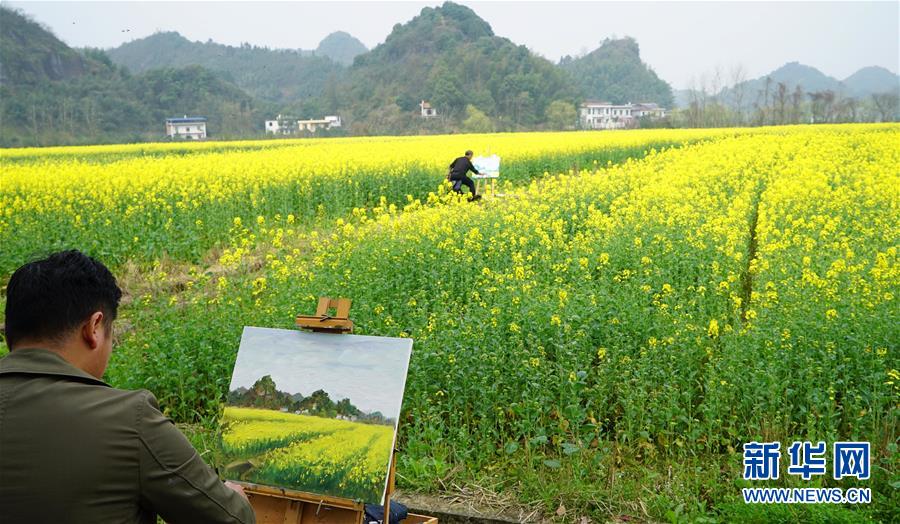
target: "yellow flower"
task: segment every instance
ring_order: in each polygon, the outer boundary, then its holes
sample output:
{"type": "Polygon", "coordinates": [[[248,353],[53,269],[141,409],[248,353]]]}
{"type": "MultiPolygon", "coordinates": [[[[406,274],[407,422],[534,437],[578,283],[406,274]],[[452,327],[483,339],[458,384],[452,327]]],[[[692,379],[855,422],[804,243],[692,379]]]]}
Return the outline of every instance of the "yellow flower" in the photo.
{"type": "Polygon", "coordinates": [[[260,294],[267,289],[267,281],[265,277],[259,277],[254,280],[252,284],[252,295],[256,296],[260,294]]]}
{"type": "Polygon", "coordinates": [[[710,319],[707,332],[709,337],[713,338],[717,338],[719,335],[719,325],[716,319],[710,319]]]}

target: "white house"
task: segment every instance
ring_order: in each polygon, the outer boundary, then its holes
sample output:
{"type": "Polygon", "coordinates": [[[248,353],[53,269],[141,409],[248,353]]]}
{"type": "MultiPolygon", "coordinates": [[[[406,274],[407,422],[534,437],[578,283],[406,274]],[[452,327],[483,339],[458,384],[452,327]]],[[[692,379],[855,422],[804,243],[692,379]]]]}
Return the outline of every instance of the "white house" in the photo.
{"type": "Polygon", "coordinates": [[[295,133],[297,130],[296,120],[288,117],[284,117],[280,114],[273,120],[265,120],[265,132],[268,134],[277,134],[287,135],[295,133]]]}
{"type": "Polygon", "coordinates": [[[426,101],[422,100],[419,105],[421,112],[421,116],[424,118],[436,117],[437,115],[436,109],[432,107],[430,103],[426,101]]]}
{"type": "Polygon", "coordinates": [[[275,120],[265,120],[265,130],[267,134],[272,134],[291,135],[303,130],[313,132],[315,132],[320,129],[330,129],[340,127],[342,124],[340,116],[330,115],[320,119],[296,120],[289,117],[284,117],[279,114],[275,120]]]}
{"type": "Polygon", "coordinates": [[[622,104],[613,104],[605,101],[587,100],[580,106],[580,118],[583,129],[617,129],[637,127],[639,117],[661,118],[666,115],[665,109],[661,108],[656,103],[622,104]]]}
{"type": "Polygon", "coordinates": [[[666,116],[666,112],[664,108],[659,107],[657,103],[640,103],[636,104],[633,104],[632,115],[636,118],[646,117],[655,118],[662,118],[666,116]]]}
{"type": "Polygon", "coordinates": [[[311,132],[315,132],[319,129],[330,129],[338,127],[341,127],[341,118],[338,116],[333,115],[327,116],[321,119],[299,120],[297,122],[298,130],[306,130],[311,132]]]}
{"type": "Polygon", "coordinates": [[[177,138],[194,139],[198,140],[207,138],[207,132],[206,127],[207,121],[207,117],[189,117],[185,115],[181,118],[170,118],[166,119],[166,136],[172,138],[177,138]]]}

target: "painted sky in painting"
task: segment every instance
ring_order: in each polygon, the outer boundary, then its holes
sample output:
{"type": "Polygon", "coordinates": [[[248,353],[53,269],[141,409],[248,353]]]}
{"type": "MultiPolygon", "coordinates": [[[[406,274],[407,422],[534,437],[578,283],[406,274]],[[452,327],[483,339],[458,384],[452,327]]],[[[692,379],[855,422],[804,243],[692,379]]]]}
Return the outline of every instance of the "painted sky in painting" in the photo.
{"type": "Polygon", "coordinates": [[[263,375],[271,375],[278,390],[292,394],[300,393],[306,396],[319,389],[325,390],[334,402],[348,397],[354,405],[366,412],[380,411],[385,416],[396,419],[399,415],[412,345],[411,339],[349,335],[322,334],[280,329],[245,327],[229,390],[252,386],[263,375]]]}

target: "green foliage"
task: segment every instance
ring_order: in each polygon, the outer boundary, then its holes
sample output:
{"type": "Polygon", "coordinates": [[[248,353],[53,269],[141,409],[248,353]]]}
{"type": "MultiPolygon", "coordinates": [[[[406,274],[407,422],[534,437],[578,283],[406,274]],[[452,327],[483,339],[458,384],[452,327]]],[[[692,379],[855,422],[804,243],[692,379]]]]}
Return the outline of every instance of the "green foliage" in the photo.
{"type": "MultiPolygon", "coordinates": [[[[245,44],[237,47],[209,42],[192,42],[175,32],[161,32],[153,35],[124,44],[107,52],[111,60],[135,73],[143,73],[155,69],[201,66],[217,73],[258,99],[289,106],[281,112],[293,109],[301,100],[322,95],[330,77],[341,75],[342,66],[328,58],[325,51],[320,57],[310,51],[276,50],[245,44]]],[[[341,36],[324,42],[326,49],[343,49],[341,36]]],[[[348,56],[359,50],[339,51],[344,56],[348,56]]]]}
{"type": "Polygon", "coordinates": [[[544,121],[546,108],[551,100],[574,97],[576,90],[564,73],[552,63],[534,55],[524,46],[517,46],[507,39],[495,36],[489,25],[468,8],[447,1],[442,7],[422,9],[421,14],[406,24],[396,26],[385,42],[364,55],[359,56],[348,71],[340,90],[341,105],[362,132],[377,129],[385,108],[398,101],[397,108],[403,117],[397,118],[395,132],[430,131],[436,119],[424,120],[418,117],[417,103],[423,99],[431,102],[441,116],[439,129],[457,128],[467,116],[466,107],[471,104],[483,111],[501,131],[532,128],[544,121]]]}
{"type": "Polygon", "coordinates": [[[194,66],[178,69],[158,69],[134,76],[114,64],[102,50],[87,49],[80,53],[69,48],[45,29],[12,10],[0,7],[0,54],[2,69],[0,92],[0,146],[13,146],[141,141],[164,138],[164,118],[186,114],[201,115],[209,117],[208,132],[215,137],[239,136],[253,133],[262,118],[262,112],[252,98],[238,88],[202,67],[194,66]]]}
{"type": "Polygon", "coordinates": [[[575,128],[578,122],[578,113],[573,103],[562,100],[556,100],[549,105],[547,111],[547,120],[548,124],[551,129],[562,130],[571,129],[575,128]]]}
{"type": "Polygon", "coordinates": [[[91,72],[98,73],[98,65],[86,59],[60,41],[49,31],[17,10],[10,9],[0,5],[0,85],[6,86],[11,84],[35,86],[48,81],[64,80],[91,72]]]}
{"type": "Polygon", "coordinates": [[[466,118],[463,122],[463,131],[471,133],[487,133],[493,131],[493,124],[487,115],[471,104],[466,107],[466,118]]]}
{"type": "Polygon", "coordinates": [[[131,76],[103,64],[103,73],[77,76],[64,81],[47,81],[34,86],[0,86],[0,111],[2,118],[0,145],[11,146],[115,142],[125,139],[131,141],[160,140],[165,137],[164,118],[186,114],[208,116],[208,133],[213,137],[241,136],[254,132],[256,119],[262,118],[252,99],[239,89],[206,70],[196,66],[183,69],[155,70],[142,75],[131,76]]]}

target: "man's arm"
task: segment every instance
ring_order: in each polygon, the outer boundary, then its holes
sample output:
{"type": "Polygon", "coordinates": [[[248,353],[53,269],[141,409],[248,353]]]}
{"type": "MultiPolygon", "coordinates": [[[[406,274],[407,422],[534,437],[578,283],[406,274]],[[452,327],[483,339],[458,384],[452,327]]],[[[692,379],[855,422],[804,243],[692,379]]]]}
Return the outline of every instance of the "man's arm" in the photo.
{"type": "Polygon", "coordinates": [[[159,411],[157,400],[147,391],[139,404],[138,429],[140,441],[140,477],[141,503],[146,509],[155,511],[169,524],[202,522],[207,523],[231,523],[250,524],[255,523],[255,515],[248,501],[234,490],[226,486],[202,459],[190,443],[171,421],[159,411]]]}
{"type": "Polygon", "coordinates": [[[473,172],[476,174],[480,174],[478,170],[475,168],[473,163],[468,159],[466,159],[468,164],[468,170],[473,172]]]}

